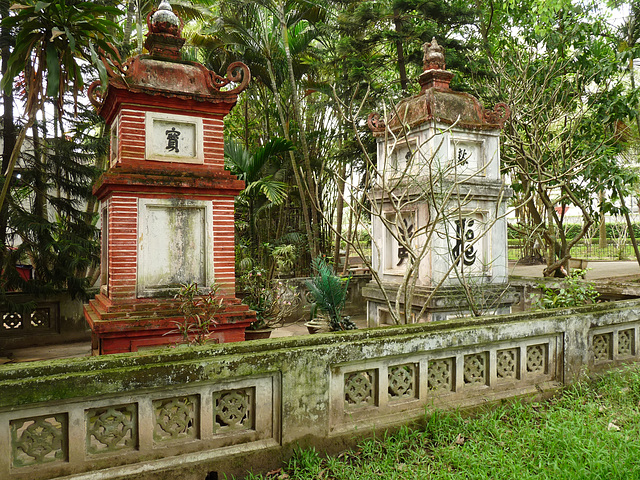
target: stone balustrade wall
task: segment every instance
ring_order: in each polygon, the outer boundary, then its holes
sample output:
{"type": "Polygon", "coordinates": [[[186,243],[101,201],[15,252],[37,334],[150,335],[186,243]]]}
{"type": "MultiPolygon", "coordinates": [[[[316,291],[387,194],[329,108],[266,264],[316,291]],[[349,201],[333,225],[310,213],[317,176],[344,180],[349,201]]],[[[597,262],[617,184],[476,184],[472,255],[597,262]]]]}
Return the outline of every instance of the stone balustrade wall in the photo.
{"type": "Polygon", "coordinates": [[[83,315],[81,301],[72,299],[68,294],[60,294],[51,296],[44,300],[20,293],[7,293],[5,299],[14,304],[29,304],[29,309],[17,310],[6,305],[0,305],[0,357],[12,349],[78,341],[90,341],[91,335],[83,315]]]}
{"type": "Polygon", "coordinates": [[[423,418],[425,413],[439,408],[467,407],[519,396],[536,396],[572,382],[591,372],[638,360],[640,328],[640,301],[627,301],[566,310],[458,320],[212,346],[170,348],[99,357],[0,366],[0,478],[8,480],[69,479],[161,479],[200,480],[234,474],[277,467],[298,446],[314,445],[317,449],[334,452],[352,444],[360,436],[423,418]]]}

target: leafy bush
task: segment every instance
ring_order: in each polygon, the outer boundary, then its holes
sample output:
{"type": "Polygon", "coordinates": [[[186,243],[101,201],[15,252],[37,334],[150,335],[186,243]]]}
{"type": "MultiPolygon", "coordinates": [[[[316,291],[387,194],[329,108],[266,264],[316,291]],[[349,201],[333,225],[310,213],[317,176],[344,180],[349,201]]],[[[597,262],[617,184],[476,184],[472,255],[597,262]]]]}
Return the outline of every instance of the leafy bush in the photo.
{"type": "MultiPolygon", "coordinates": [[[[606,224],[606,235],[607,239],[615,239],[619,237],[621,231],[626,231],[626,224],[619,222],[610,222],[606,224]]],[[[582,228],[581,224],[570,223],[563,226],[567,237],[567,239],[573,239],[578,235],[582,228]]],[[[521,239],[525,236],[519,232],[510,225],[508,227],[508,239],[521,239]]],[[[640,223],[633,223],[632,225],[636,238],[640,238],[640,223]]],[[[597,232],[598,225],[594,225],[592,228],[597,232]]]]}
{"type": "Polygon", "coordinates": [[[534,303],[534,308],[543,309],[550,309],[566,307],[573,307],[582,306],[595,303],[599,295],[593,284],[582,279],[587,270],[574,269],[570,275],[563,280],[559,288],[548,287],[542,283],[538,287],[542,290],[542,294],[534,303]]]}
{"type": "Polygon", "coordinates": [[[183,284],[175,297],[179,302],[179,310],[185,318],[182,322],[176,322],[177,329],[182,335],[185,341],[192,344],[202,345],[206,343],[209,337],[211,328],[218,324],[214,316],[223,309],[223,300],[218,295],[219,286],[215,283],[207,290],[198,288],[198,284],[194,282],[187,284],[183,284]]]}
{"type": "Polygon", "coordinates": [[[249,329],[254,330],[281,326],[286,318],[292,314],[301,302],[296,288],[282,282],[274,283],[268,280],[268,276],[264,270],[259,268],[254,268],[240,277],[240,290],[244,293],[243,302],[256,312],[256,320],[250,324],[249,329]]]}

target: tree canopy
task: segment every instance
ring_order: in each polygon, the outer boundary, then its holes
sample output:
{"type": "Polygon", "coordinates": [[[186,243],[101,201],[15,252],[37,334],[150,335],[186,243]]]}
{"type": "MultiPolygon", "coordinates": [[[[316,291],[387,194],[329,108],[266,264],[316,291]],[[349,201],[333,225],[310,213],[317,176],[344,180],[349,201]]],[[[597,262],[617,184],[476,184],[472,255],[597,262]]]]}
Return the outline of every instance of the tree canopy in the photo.
{"type": "MultiPolygon", "coordinates": [[[[422,44],[435,36],[447,53],[447,68],[457,74],[451,87],[475,94],[486,106],[505,101],[514,113],[503,134],[503,166],[517,192],[520,231],[545,242],[551,268],[563,263],[578,239],[564,236],[563,207],[570,204],[579,208],[585,224],[583,237],[601,212],[619,213],[628,208],[618,200],[635,192],[637,175],[622,159],[636,148],[640,121],[633,61],[638,55],[638,5],[577,0],[480,0],[472,4],[458,0],[341,0],[177,1],[170,2],[185,23],[185,56],[219,72],[238,59],[250,66],[254,80],[226,121],[226,165],[247,184],[238,201],[238,241],[264,269],[274,275],[279,251],[295,252],[294,274],[309,274],[312,259],[324,252],[338,265],[343,250],[364,236],[361,224],[368,214],[354,203],[346,210],[353,186],[367,188],[369,164],[365,158],[375,152],[375,142],[364,121],[369,112],[418,92],[416,80],[422,65],[422,44]],[[360,105],[358,110],[345,115],[346,105],[360,105]],[[625,11],[624,18],[614,21],[614,12],[625,11]]],[[[95,61],[98,49],[130,55],[141,51],[147,15],[156,4],[140,0],[87,2],[22,0],[9,10],[4,3],[2,12],[4,116],[3,185],[7,193],[0,197],[0,237],[4,272],[10,262],[25,261],[26,250],[6,255],[17,235],[29,244],[28,214],[45,219],[44,205],[55,210],[60,225],[81,225],[71,207],[75,198],[90,198],[87,188],[104,165],[96,141],[107,136],[97,119],[89,129],[71,131],[71,114],[87,80],[102,74],[95,61]],[[29,131],[35,150],[19,159],[21,181],[16,183],[13,168],[29,131]],[[14,103],[26,114],[20,119],[7,114],[14,103]],[[32,200],[33,207],[23,209],[23,198],[32,200]],[[56,107],[53,119],[45,104],[56,107]],[[15,145],[13,158],[5,145],[15,145]]],[[[53,256],[45,264],[63,260],[65,251],[82,258],[93,258],[95,252],[73,250],[95,239],[91,228],[65,241],[74,248],[64,251],[51,223],[38,241],[49,241],[53,256]]],[[[91,200],[83,215],[85,226],[95,225],[96,209],[91,200]]],[[[76,268],[76,275],[88,275],[88,263],[76,268]]]]}

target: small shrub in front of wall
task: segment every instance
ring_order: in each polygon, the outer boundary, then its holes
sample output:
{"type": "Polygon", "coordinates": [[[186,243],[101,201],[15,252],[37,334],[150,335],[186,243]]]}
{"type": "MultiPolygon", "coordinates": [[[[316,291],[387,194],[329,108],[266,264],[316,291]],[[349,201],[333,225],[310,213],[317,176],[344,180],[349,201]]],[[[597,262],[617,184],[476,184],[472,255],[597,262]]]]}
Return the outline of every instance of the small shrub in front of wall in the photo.
{"type": "Polygon", "coordinates": [[[193,282],[188,284],[181,285],[179,292],[174,296],[179,302],[179,311],[184,316],[184,320],[180,322],[176,322],[176,329],[182,335],[185,342],[197,345],[204,345],[208,340],[211,329],[217,325],[215,317],[223,308],[223,300],[218,295],[219,286],[215,283],[208,289],[203,289],[199,288],[197,283],[193,282]]]}
{"type": "Polygon", "coordinates": [[[350,316],[342,316],[341,313],[346,301],[350,277],[342,278],[333,274],[332,270],[323,257],[319,256],[312,260],[312,269],[315,274],[305,284],[311,293],[314,299],[311,315],[313,319],[317,310],[327,314],[329,318],[330,327],[332,331],[339,331],[357,329],[355,323],[351,320],[350,316]]]}
{"type": "Polygon", "coordinates": [[[568,307],[576,307],[596,303],[597,299],[599,295],[592,282],[585,281],[583,278],[587,270],[574,269],[571,274],[562,280],[560,287],[556,288],[550,287],[540,283],[539,287],[543,293],[540,296],[535,298],[533,305],[534,309],[550,309],[568,307]]]}
{"type": "Polygon", "coordinates": [[[293,314],[300,305],[301,301],[297,288],[283,281],[274,282],[268,279],[266,271],[260,268],[254,268],[240,277],[239,287],[244,294],[242,302],[256,312],[256,321],[252,322],[248,328],[254,330],[279,327],[283,325],[284,321],[293,314]]]}

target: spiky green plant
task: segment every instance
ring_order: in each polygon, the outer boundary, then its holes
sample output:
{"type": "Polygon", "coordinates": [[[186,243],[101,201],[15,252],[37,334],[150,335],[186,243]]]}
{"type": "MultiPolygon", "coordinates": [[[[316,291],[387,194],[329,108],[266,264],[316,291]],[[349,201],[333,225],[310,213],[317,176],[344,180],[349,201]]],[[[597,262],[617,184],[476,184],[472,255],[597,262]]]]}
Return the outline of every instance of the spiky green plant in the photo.
{"type": "Polygon", "coordinates": [[[351,321],[349,317],[342,317],[341,313],[346,301],[348,288],[350,277],[342,278],[333,274],[331,267],[327,264],[325,260],[321,255],[312,260],[312,269],[315,274],[309,281],[305,282],[307,287],[314,297],[315,303],[312,314],[316,308],[328,315],[330,319],[331,330],[336,331],[354,329],[355,325],[351,321]]]}

